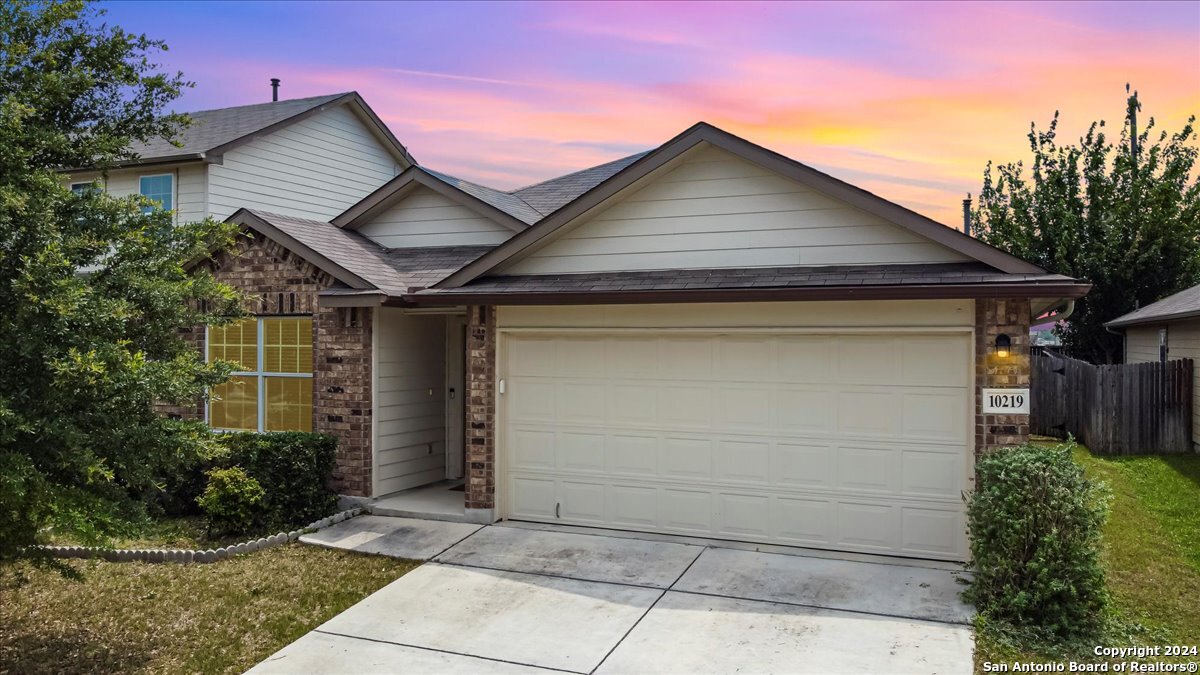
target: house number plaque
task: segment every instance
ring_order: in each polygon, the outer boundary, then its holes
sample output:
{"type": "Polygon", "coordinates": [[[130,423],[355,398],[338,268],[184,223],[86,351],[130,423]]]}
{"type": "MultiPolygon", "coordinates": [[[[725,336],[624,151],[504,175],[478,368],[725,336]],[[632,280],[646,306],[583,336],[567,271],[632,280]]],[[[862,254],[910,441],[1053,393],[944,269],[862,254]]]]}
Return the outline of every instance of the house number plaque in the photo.
{"type": "Polygon", "coordinates": [[[1030,390],[1026,388],[1016,389],[992,389],[984,388],[982,392],[983,403],[982,410],[983,414],[1029,414],[1030,390]]]}

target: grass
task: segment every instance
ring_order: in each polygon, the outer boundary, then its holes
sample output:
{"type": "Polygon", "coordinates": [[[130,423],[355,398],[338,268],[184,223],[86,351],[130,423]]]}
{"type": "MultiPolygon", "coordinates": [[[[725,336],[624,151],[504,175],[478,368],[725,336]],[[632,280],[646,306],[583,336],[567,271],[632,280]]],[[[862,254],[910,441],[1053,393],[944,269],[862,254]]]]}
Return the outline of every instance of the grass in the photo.
{"type": "Polygon", "coordinates": [[[59,573],[22,564],[0,572],[0,673],[241,672],[413,568],[419,563],[290,544],[208,565],[113,563],[91,560],[65,561],[85,576],[81,582],[65,578],[59,573]]]}
{"type": "MultiPolygon", "coordinates": [[[[1105,547],[1102,558],[1112,599],[1109,635],[1098,636],[1095,643],[1111,646],[1195,645],[1200,637],[1200,524],[1200,455],[1172,456],[1104,457],[1094,455],[1083,446],[1077,446],[1072,456],[1089,478],[1105,481],[1112,493],[1111,513],[1103,532],[1105,547]]],[[[1051,645],[1028,640],[1003,626],[977,626],[975,668],[981,674],[983,662],[1058,661],[1070,657],[1089,659],[1091,643],[1076,645],[1051,645]]],[[[1178,660],[1194,661],[1195,657],[1178,660]]]]}
{"type": "MultiPolygon", "coordinates": [[[[151,519],[134,527],[131,532],[123,536],[114,536],[105,542],[106,547],[121,549],[164,548],[197,549],[213,549],[254,539],[260,536],[272,535],[276,532],[208,537],[205,519],[200,516],[190,516],[155,519],[151,519]]],[[[47,533],[47,543],[53,545],[84,545],[87,544],[74,534],[67,532],[56,532],[52,530],[47,533]]]]}

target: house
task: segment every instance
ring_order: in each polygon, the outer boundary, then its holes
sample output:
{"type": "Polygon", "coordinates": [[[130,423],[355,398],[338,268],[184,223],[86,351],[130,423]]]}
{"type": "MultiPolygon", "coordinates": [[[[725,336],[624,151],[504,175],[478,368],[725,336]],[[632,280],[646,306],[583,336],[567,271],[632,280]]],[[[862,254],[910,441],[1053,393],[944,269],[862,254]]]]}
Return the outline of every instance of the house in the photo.
{"type": "MultiPolygon", "coordinates": [[[[1200,285],[1197,285],[1126,314],[1105,324],[1111,330],[1121,330],[1124,335],[1124,355],[1126,363],[1140,363],[1185,358],[1200,361],[1200,285]]],[[[1193,395],[1193,444],[1196,451],[1200,452],[1200,367],[1194,370],[1193,395]]]]}
{"type": "Polygon", "coordinates": [[[456,517],[483,523],[505,518],[961,561],[968,556],[962,493],[974,483],[974,457],[990,448],[1019,443],[1029,435],[1026,414],[983,414],[982,389],[1029,386],[1029,323],[1087,293],[1088,284],[1041,269],[840,180],[702,122],[653,150],[517,190],[497,191],[413,164],[338,215],[321,219],[243,207],[231,216],[248,235],[236,250],[221,252],[204,264],[251,295],[254,320],[190,336],[210,356],[242,361],[244,369],[207,404],[175,411],[230,429],[311,428],[341,437],[335,482],[345,496],[369,500],[428,485],[458,500],[456,517]],[[446,480],[462,479],[462,492],[449,492],[446,480]]]}
{"type": "Polygon", "coordinates": [[[193,123],[174,144],[162,138],[132,147],[138,158],[110,169],[105,175],[93,170],[65,170],[63,181],[75,191],[99,185],[116,197],[141,193],[173,213],[177,222],[194,222],[209,217],[225,219],[241,207],[263,209],[282,214],[327,220],[351,206],[415,162],[406,149],[357,93],[352,92],[189,113],[193,123]]]}

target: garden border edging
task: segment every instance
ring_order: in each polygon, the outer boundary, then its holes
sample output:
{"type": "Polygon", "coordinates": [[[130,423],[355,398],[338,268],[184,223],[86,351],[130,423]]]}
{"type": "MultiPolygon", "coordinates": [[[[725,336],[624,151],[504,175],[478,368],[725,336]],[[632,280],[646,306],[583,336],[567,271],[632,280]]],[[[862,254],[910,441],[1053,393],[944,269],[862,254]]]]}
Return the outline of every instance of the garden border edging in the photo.
{"type": "Polygon", "coordinates": [[[350,519],[364,513],[364,508],[357,507],[336,513],[295,530],[284,532],[215,549],[200,550],[190,549],[116,549],[97,547],[71,546],[37,546],[36,550],[56,558],[101,558],[109,562],[123,562],[136,561],[158,563],[212,563],[232,557],[297,541],[301,535],[316,531],[350,519]]]}

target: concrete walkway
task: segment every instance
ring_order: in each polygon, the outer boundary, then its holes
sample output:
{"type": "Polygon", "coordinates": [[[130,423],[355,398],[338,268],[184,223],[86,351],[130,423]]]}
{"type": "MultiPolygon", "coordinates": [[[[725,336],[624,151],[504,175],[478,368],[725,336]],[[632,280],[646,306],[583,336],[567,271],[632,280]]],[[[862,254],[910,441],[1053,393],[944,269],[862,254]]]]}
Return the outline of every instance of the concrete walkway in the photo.
{"type": "Polygon", "coordinates": [[[972,666],[971,610],[959,600],[955,571],[897,564],[893,559],[849,561],[718,547],[706,544],[504,526],[481,526],[381,517],[360,517],[302,538],[309,543],[431,561],[370,596],[253,668],[254,673],[507,673],[556,671],[578,673],[971,673],[972,666]]]}

